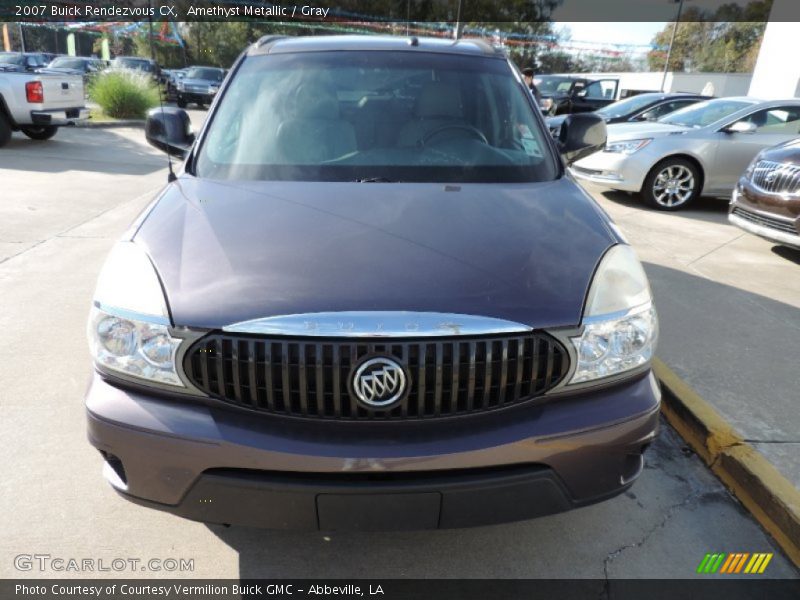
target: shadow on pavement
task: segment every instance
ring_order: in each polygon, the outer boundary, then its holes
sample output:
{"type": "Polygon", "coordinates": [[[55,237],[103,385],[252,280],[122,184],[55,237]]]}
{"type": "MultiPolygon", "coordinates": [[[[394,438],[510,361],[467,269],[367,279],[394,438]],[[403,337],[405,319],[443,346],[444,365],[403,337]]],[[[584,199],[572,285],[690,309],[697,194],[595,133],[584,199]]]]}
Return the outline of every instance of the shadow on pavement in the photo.
{"type": "Polygon", "coordinates": [[[785,246],[774,246],[770,249],[773,253],[783,258],[796,264],[800,265],[800,249],[796,249],[785,246]]]}
{"type": "MultiPolygon", "coordinates": [[[[721,223],[727,221],[728,202],[724,198],[708,197],[700,197],[688,207],[673,214],[677,216],[717,223],[721,223]]],[[[601,193],[606,199],[619,205],[643,211],[662,212],[648,205],[636,194],[617,191],[602,191],[601,193]]],[[[663,214],[669,214],[665,210],[663,214]]]]}
{"type": "Polygon", "coordinates": [[[145,175],[166,167],[166,156],[151,151],[145,142],[143,129],[135,132],[142,137],[140,142],[111,129],[79,128],[68,127],[60,130],[55,137],[47,141],[32,140],[16,132],[9,143],[0,150],[0,168],[45,173],[60,173],[70,171],[77,171],[127,175],[145,175]]]}

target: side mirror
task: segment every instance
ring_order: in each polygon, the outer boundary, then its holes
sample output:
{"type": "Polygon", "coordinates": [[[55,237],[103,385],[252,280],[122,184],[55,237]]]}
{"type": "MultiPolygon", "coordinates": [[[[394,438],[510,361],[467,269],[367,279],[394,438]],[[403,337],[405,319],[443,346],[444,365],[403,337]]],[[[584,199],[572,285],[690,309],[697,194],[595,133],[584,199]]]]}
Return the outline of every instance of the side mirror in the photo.
{"type": "Polygon", "coordinates": [[[722,129],[723,132],[728,133],[740,133],[751,134],[756,132],[757,126],[751,122],[743,121],[738,121],[733,123],[722,129]]]}
{"type": "Polygon", "coordinates": [[[603,149],[607,140],[607,132],[605,120],[600,116],[593,113],[576,113],[567,116],[560,128],[558,142],[559,149],[567,164],[571,164],[578,160],[603,149]]]}
{"type": "Polygon", "coordinates": [[[195,135],[191,131],[190,119],[186,111],[178,108],[167,107],[151,109],[148,113],[145,128],[145,135],[148,143],[158,149],[166,153],[182,159],[187,155],[195,139],[195,135]]]}

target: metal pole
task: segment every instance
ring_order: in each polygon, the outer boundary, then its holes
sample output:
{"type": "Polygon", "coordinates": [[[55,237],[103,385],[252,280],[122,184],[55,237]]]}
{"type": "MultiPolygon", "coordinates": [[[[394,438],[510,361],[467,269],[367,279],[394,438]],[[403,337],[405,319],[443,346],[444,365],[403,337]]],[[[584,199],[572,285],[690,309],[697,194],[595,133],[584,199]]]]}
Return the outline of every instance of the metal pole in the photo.
{"type": "Polygon", "coordinates": [[[682,10],[684,0],[678,0],[678,9],[675,23],[672,32],[663,74],[661,86],[661,92],[665,92],[666,81],[673,45],[676,35],[676,33],[682,10]]]}
{"type": "Polygon", "coordinates": [[[460,39],[461,34],[460,27],[460,23],[462,4],[462,0],[458,0],[457,14],[456,18],[454,34],[454,39],[456,40],[460,39]]]}
{"type": "Polygon", "coordinates": [[[26,52],[24,33],[24,31],[21,23],[18,24],[19,29],[21,48],[21,52],[26,52]]]}

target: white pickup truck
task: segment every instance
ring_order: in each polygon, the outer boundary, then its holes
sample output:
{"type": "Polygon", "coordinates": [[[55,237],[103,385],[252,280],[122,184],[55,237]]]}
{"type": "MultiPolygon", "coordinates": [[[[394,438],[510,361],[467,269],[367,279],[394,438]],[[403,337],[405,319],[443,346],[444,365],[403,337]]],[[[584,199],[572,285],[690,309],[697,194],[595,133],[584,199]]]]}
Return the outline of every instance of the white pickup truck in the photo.
{"type": "Polygon", "coordinates": [[[49,73],[34,73],[5,70],[0,64],[0,148],[10,141],[12,132],[20,130],[31,139],[46,140],[54,136],[60,126],[71,125],[78,121],[88,119],[88,110],[85,106],[83,80],[80,75],[73,75],[49,73]]]}

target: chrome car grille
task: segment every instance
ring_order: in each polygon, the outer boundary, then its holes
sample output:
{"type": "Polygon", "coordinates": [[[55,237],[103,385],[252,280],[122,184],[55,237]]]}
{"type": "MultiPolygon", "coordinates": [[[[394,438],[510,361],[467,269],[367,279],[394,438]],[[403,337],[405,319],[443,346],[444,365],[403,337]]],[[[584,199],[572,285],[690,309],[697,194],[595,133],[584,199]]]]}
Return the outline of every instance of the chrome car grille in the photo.
{"type": "Polygon", "coordinates": [[[212,333],[195,342],[187,351],[183,364],[185,374],[194,385],[212,397],[233,405],[261,412],[307,418],[342,420],[398,420],[442,417],[488,411],[522,403],[551,389],[566,376],[569,366],[568,352],[559,341],[544,333],[532,332],[513,335],[414,339],[338,339],[267,337],[260,335],[212,333]],[[362,407],[351,392],[349,383],[358,364],[370,354],[393,357],[408,373],[408,391],[396,406],[381,410],[362,407]]]}
{"type": "Polygon", "coordinates": [[[800,193],[800,165],[796,165],[785,163],[762,160],[756,164],[751,177],[752,183],[758,188],[766,193],[794,195],[800,193]]]}
{"type": "Polygon", "coordinates": [[[197,93],[206,94],[210,92],[208,86],[190,85],[185,86],[185,91],[191,93],[197,93]]]}
{"type": "Polygon", "coordinates": [[[755,224],[794,235],[798,235],[798,232],[791,221],[785,221],[772,217],[748,211],[738,207],[734,207],[732,213],[739,217],[755,224]]]}

